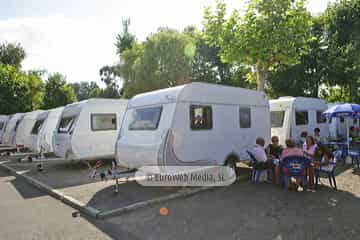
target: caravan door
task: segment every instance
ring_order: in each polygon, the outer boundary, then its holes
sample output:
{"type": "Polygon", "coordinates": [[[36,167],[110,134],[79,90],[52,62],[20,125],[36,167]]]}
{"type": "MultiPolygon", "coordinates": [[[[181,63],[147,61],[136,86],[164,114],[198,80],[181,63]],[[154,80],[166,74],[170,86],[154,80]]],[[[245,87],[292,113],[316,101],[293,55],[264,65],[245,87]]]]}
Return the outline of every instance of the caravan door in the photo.
{"type": "Polygon", "coordinates": [[[290,108],[286,108],[281,106],[274,106],[276,107],[272,108],[270,113],[271,115],[271,135],[274,136],[278,136],[281,144],[284,144],[286,139],[290,137],[291,119],[291,112],[290,108]]]}
{"type": "Polygon", "coordinates": [[[76,116],[66,116],[61,119],[58,127],[56,131],[58,131],[54,135],[54,150],[56,155],[60,157],[64,157],[68,159],[72,159],[72,152],[71,139],[74,129],[75,122],[76,120],[76,116]]]}

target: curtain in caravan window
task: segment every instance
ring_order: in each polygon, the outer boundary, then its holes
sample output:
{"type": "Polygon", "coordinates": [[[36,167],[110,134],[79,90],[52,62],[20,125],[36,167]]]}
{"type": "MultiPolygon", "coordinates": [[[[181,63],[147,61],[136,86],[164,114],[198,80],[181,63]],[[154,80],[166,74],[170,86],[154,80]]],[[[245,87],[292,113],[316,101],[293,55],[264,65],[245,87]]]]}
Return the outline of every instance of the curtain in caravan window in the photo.
{"type": "Polygon", "coordinates": [[[39,132],[45,120],[46,119],[40,119],[42,120],[37,120],[35,123],[31,132],[31,134],[37,135],[39,132]]]}
{"type": "Polygon", "coordinates": [[[241,128],[251,128],[251,109],[249,108],[240,108],[239,111],[240,127],[241,128]]]}
{"type": "Polygon", "coordinates": [[[116,130],[117,128],[116,114],[91,114],[91,127],[92,131],[97,131],[112,130],[116,130]]]}
{"type": "Polygon", "coordinates": [[[212,110],[211,106],[191,105],[190,108],[190,115],[191,129],[194,130],[203,130],[212,129],[213,124],[212,119],[212,110]]]}
{"type": "Polygon", "coordinates": [[[308,111],[296,111],[295,114],[296,125],[308,125],[309,121],[308,120],[308,111]]]}

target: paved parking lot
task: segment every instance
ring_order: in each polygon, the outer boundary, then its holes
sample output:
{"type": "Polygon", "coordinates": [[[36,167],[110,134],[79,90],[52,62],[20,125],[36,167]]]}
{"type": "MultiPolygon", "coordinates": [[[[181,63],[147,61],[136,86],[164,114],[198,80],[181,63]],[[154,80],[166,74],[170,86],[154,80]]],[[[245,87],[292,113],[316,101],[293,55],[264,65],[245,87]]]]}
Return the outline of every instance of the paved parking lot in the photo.
{"type": "MultiPolygon", "coordinates": [[[[286,239],[359,239],[360,233],[359,217],[360,213],[360,171],[347,167],[340,167],[337,178],[339,192],[324,186],[317,191],[299,192],[290,192],[273,185],[264,183],[256,186],[246,180],[238,182],[230,186],[202,192],[186,198],[181,198],[146,207],[115,217],[102,220],[98,220],[82,216],[74,218],[70,215],[74,210],[51,198],[19,180],[20,187],[6,181],[15,179],[10,176],[1,177],[0,194],[6,198],[0,206],[1,212],[5,213],[9,220],[1,219],[1,239],[15,238],[22,239],[101,239],[111,238],[116,239],[286,239]],[[160,215],[159,210],[162,206],[168,208],[169,212],[166,216],[160,215]]],[[[106,205],[107,200],[103,198],[102,203],[106,205]]],[[[327,179],[322,179],[323,183],[327,184],[327,179]]],[[[132,190],[133,186],[129,185],[128,191],[132,190]]],[[[87,186],[84,184],[76,187],[87,186]]]]}

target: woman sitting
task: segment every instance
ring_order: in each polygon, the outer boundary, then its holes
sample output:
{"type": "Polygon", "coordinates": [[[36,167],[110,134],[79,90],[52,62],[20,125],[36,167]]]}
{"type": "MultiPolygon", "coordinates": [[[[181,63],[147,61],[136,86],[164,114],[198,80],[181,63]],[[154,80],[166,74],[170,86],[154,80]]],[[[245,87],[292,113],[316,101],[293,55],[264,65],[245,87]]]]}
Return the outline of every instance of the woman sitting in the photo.
{"type": "Polygon", "coordinates": [[[271,160],[269,165],[271,165],[269,167],[272,173],[273,179],[273,183],[274,181],[277,185],[279,182],[280,171],[279,164],[280,160],[280,156],[283,150],[283,148],[279,143],[279,139],[276,135],[271,138],[271,142],[268,146],[266,150],[270,160],[271,160]]]}

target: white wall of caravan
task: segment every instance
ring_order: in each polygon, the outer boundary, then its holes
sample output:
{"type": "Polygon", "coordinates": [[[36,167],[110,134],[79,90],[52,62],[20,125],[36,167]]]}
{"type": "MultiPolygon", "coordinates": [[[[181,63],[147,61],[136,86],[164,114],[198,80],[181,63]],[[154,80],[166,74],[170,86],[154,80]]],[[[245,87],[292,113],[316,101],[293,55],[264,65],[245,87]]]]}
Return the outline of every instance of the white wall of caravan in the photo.
{"type": "Polygon", "coordinates": [[[113,158],[115,154],[115,146],[116,138],[122,122],[123,115],[127,105],[127,101],[123,100],[107,99],[90,99],[85,101],[74,104],[67,105],[63,111],[58,123],[54,137],[54,152],[56,156],[62,157],[67,159],[82,160],[93,160],[109,158],[113,158]],[[91,116],[98,114],[116,114],[116,130],[93,130],[91,127],[91,116]],[[64,132],[59,134],[58,129],[62,118],[68,118],[70,117],[74,117],[74,121],[71,128],[64,132]]]}
{"type": "Polygon", "coordinates": [[[312,98],[305,98],[301,97],[297,98],[289,97],[285,97],[270,101],[270,112],[279,111],[285,111],[285,117],[284,115],[283,125],[279,127],[273,127],[272,125],[271,132],[272,136],[278,136],[280,139],[280,143],[284,144],[286,139],[289,138],[298,139],[303,131],[306,131],[309,135],[313,135],[315,128],[320,128],[321,136],[327,138],[330,136],[329,131],[329,126],[327,121],[322,123],[318,122],[317,115],[321,113],[327,109],[327,106],[325,102],[321,100],[312,98]],[[308,116],[308,123],[303,125],[296,123],[296,116],[297,112],[307,112],[308,116]]]}
{"type": "MultiPolygon", "coordinates": [[[[161,117],[160,118],[158,128],[154,130],[129,130],[129,126],[134,120],[134,112],[137,108],[128,108],[125,114],[124,118],[116,145],[116,158],[120,165],[130,168],[135,168],[139,166],[154,165],[154,166],[158,164],[158,157],[160,146],[165,139],[166,134],[171,125],[173,119],[176,106],[176,103],[169,103],[167,104],[147,106],[148,107],[162,107],[161,117]]],[[[140,109],[146,107],[139,107],[140,109]]],[[[183,117],[180,119],[184,120],[183,117]]]]}
{"type": "Polygon", "coordinates": [[[23,119],[19,125],[16,132],[15,139],[15,144],[18,145],[22,145],[27,148],[31,147],[31,141],[33,140],[31,136],[31,131],[36,121],[37,116],[44,111],[39,110],[31,112],[27,113],[26,113],[23,119]]]}
{"type": "Polygon", "coordinates": [[[9,116],[5,115],[0,115],[0,129],[1,127],[0,132],[0,143],[2,143],[2,138],[5,131],[8,120],[9,120],[9,116]]]}
{"type": "Polygon", "coordinates": [[[45,120],[44,124],[40,130],[36,143],[36,151],[39,152],[41,151],[45,153],[53,153],[53,136],[60,117],[64,107],[61,107],[49,110],[49,112],[46,120],[45,120]]]}
{"type": "Polygon", "coordinates": [[[205,160],[210,161],[217,165],[222,165],[230,154],[234,154],[238,156],[240,160],[248,159],[248,155],[245,151],[250,149],[254,146],[257,137],[264,137],[268,144],[270,140],[270,128],[269,109],[264,106],[246,106],[222,104],[199,104],[205,106],[211,106],[212,110],[212,115],[213,125],[212,129],[206,130],[192,130],[190,119],[190,106],[198,103],[179,102],[178,104],[172,126],[175,141],[174,144],[174,150],[177,157],[183,161],[193,162],[205,160]],[[251,128],[240,128],[239,111],[241,107],[251,108],[251,128]]]}
{"type": "Polygon", "coordinates": [[[15,140],[16,128],[21,122],[24,116],[24,113],[19,113],[12,115],[12,116],[7,125],[3,136],[3,140],[4,144],[9,145],[13,145],[15,144],[15,140]]]}

